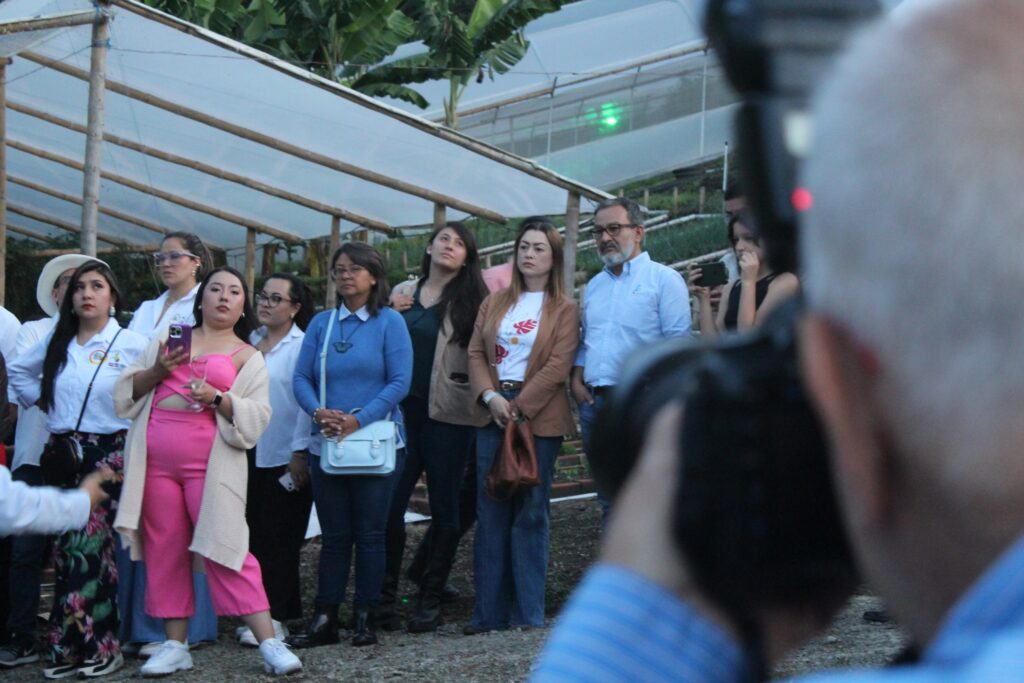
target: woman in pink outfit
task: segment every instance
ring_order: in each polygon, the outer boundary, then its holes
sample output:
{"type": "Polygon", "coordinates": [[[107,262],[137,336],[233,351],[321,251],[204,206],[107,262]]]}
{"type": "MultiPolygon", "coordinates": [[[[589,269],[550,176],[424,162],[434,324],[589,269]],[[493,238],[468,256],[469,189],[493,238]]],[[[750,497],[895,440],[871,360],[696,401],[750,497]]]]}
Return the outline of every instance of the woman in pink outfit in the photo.
{"type": "Polygon", "coordinates": [[[246,449],[253,446],[269,422],[268,376],[262,355],[246,342],[255,322],[244,280],[236,270],[222,266],[204,277],[196,296],[190,349],[168,350],[163,339],[152,343],[143,358],[120,377],[114,395],[120,415],[135,418],[127,439],[125,486],[116,524],[134,558],[144,557],[149,577],[145,599],[146,613],[163,619],[167,639],[141,669],[143,676],[161,676],[193,666],[187,647],[187,620],[195,611],[191,566],[193,552],[203,557],[214,608],[218,615],[240,616],[256,635],[267,672],[282,674],[301,670],[301,662],[275,637],[259,565],[248,549],[248,531],[245,520],[247,469],[246,449]]]}

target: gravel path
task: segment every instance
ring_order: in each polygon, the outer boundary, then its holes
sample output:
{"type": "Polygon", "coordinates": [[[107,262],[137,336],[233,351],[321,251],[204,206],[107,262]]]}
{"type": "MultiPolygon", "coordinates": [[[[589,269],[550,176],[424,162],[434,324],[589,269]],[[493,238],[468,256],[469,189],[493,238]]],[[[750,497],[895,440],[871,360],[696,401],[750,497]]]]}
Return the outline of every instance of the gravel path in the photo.
{"type": "MultiPolygon", "coordinates": [[[[288,680],[343,681],[477,681],[496,682],[524,680],[547,635],[548,629],[520,630],[466,637],[460,633],[472,609],[472,600],[466,596],[448,608],[448,621],[437,633],[413,636],[403,632],[381,633],[381,645],[354,649],[347,643],[301,651],[305,672],[288,680]]],[[[866,594],[855,597],[826,634],[793,655],[777,668],[775,675],[786,677],[824,668],[851,666],[877,666],[891,660],[904,646],[905,636],[896,625],[868,624],[861,619],[862,611],[880,607],[878,599],[866,594]]],[[[600,514],[595,501],[566,502],[552,507],[552,551],[548,587],[548,615],[552,620],[597,552],[597,532],[600,514]]],[[[236,621],[222,619],[220,642],[193,650],[195,670],[175,675],[173,681],[195,682],[272,680],[263,673],[259,651],[238,646],[231,637],[236,621]]],[[[451,580],[467,596],[471,594],[471,542],[462,544],[451,580]]],[[[304,549],[303,574],[308,591],[307,604],[311,602],[318,546],[314,541],[304,549]]],[[[34,664],[3,672],[4,682],[41,681],[41,669],[34,664]]],[[[139,661],[129,657],[123,670],[105,679],[110,681],[139,680],[139,661]]],[[[419,524],[410,527],[409,549],[414,548],[424,530],[419,524]]],[[[403,583],[402,590],[411,594],[412,586],[403,583]]],[[[404,608],[411,613],[412,600],[404,608]]],[[[298,621],[292,628],[302,628],[298,621]]]]}

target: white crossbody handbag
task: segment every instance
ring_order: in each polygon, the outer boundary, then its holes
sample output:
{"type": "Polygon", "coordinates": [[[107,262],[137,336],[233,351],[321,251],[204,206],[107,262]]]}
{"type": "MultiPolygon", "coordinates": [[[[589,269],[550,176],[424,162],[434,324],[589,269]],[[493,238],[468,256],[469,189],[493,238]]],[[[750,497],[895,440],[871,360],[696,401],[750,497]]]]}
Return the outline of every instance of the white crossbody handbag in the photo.
{"type": "MultiPolygon", "coordinates": [[[[325,473],[335,475],[359,475],[386,476],[394,471],[396,464],[397,438],[397,424],[389,419],[383,419],[364,426],[340,440],[321,436],[321,449],[320,462],[321,468],[325,473]]],[[[326,361],[331,333],[338,316],[338,309],[334,308],[326,330],[320,357],[320,407],[326,409],[326,361]]]]}

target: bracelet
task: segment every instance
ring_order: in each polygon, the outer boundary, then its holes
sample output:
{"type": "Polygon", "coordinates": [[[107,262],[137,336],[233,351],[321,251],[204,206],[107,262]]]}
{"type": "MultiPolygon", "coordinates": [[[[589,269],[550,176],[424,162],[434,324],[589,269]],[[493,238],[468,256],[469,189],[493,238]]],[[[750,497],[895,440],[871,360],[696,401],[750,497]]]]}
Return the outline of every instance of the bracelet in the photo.
{"type": "Polygon", "coordinates": [[[312,418],[314,422],[315,423],[319,426],[320,422],[319,424],[318,413],[323,409],[318,407],[314,411],[312,415],[312,418]]]}
{"type": "Polygon", "coordinates": [[[495,397],[499,395],[498,391],[491,390],[487,390],[489,391],[484,392],[482,399],[484,403],[489,405],[490,401],[495,397]]]}

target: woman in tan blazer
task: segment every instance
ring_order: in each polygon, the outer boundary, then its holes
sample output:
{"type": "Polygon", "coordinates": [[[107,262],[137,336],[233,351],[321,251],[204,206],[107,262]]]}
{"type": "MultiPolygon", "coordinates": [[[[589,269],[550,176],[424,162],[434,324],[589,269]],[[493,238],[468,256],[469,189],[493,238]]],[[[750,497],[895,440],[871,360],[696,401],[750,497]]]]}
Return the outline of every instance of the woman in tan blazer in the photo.
{"type": "Polygon", "coordinates": [[[514,245],[515,266],[510,287],[489,296],[480,308],[469,350],[472,393],[490,410],[491,422],[477,431],[477,524],[474,560],[475,609],[470,623],[463,631],[467,635],[514,626],[543,626],[549,527],[548,503],[554,467],[563,437],[575,430],[566,390],[579,339],[579,317],[577,304],[563,292],[563,240],[554,225],[542,218],[529,218],[523,221],[514,245]],[[485,493],[485,480],[503,439],[505,425],[509,419],[527,419],[532,429],[541,482],[538,486],[525,489],[507,501],[494,501],[485,493]]]}

